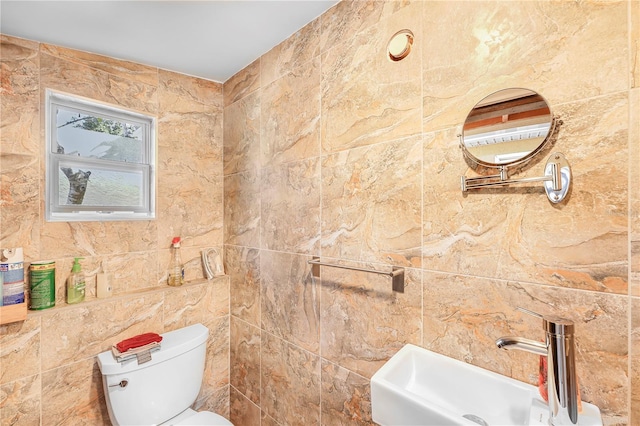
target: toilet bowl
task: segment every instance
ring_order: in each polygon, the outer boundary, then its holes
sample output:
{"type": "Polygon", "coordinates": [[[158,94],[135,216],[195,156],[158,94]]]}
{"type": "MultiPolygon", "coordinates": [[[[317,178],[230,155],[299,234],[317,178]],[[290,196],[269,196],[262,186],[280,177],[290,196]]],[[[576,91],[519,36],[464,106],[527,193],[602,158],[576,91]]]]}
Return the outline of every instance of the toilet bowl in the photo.
{"type": "Polygon", "coordinates": [[[110,350],[97,355],[98,364],[102,374],[104,392],[110,419],[113,425],[135,426],[142,425],[233,425],[228,420],[218,414],[206,411],[197,412],[190,408],[195,401],[199,393],[204,372],[206,348],[209,330],[200,323],[180,329],[165,333],[159,350],[152,352],[150,361],[140,364],[135,357],[119,363],[110,350]]]}
{"type": "Polygon", "coordinates": [[[188,409],[179,415],[158,426],[208,426],[229,425],[233,425],[227,419],[215,413],[208,411],[197,412],[190,409],[188,409]]]}

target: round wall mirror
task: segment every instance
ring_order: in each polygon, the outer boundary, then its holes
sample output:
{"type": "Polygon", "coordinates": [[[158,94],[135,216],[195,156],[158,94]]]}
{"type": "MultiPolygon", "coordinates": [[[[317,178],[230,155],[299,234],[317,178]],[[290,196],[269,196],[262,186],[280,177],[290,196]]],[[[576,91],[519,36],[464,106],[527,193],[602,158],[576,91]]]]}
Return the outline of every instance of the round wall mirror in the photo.
{"type": "Polygon", "coordinates": [[[477,164],[489,167],[497,167],[516,164],[526,161],[541,150],[553,132],[554,120],[549,106],[545,99],[537,93],[528,89],[516,88],[511,88],[498,91],[486,97],[476,104],[467,117],[464,124],[462,133],[461,146],[467,158],[477,164]]]}

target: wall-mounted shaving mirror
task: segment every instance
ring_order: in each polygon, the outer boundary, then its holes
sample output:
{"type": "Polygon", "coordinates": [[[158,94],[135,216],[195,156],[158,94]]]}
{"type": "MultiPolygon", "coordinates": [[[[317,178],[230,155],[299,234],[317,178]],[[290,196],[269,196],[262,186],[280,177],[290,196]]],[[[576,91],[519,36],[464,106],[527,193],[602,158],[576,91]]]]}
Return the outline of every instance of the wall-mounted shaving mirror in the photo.
{"type": "Polygon", "coordinates": [[[489,167],[517,164],[528,159],[537,153],[544,145],[552,131],[553,117],[549,106],[543,97],[531,90],[518,88],[511,88],[496,92],[484,98],[471,110],[464,123],[462,135],[462,148],[471,161],[489,167]]]}
{"type": "Polygon", "coordinates": [[[531,90],[519,88],[510,88],[493,93],[479,101],[467,116],[460,139],[460,146],[467,162],[474,170],[483,167],[499,169],[499,173],[470,178],[461,177],[462,192],[472,189],[495,186],[501,186],[529,182],[544,182],[544,188],[550,201],[557,203],[563,200],[568,193],[571,177],[570,166],[562,153],[552,153],[543,169],[545,176],[514,179],[509,179],[508,168],[523,164],[542,151],[556,133],[556,123],[562,123],[555,119],[547,102],[542,96],[531,90]]]}

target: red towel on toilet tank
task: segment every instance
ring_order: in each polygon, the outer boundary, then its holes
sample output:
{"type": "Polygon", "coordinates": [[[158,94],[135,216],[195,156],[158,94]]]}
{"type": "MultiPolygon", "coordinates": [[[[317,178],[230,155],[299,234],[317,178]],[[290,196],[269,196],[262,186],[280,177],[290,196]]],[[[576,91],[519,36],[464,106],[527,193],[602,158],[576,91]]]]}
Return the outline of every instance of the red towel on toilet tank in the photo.
{"type": "Polygon", "coordinates": [[[153,333],[145,333],[124,340],[116,344],[116,348],[123,353],[131,349],[143,346],[152,343],[157,342],[161,342],[163,338],[159,334],[153,333]]]}

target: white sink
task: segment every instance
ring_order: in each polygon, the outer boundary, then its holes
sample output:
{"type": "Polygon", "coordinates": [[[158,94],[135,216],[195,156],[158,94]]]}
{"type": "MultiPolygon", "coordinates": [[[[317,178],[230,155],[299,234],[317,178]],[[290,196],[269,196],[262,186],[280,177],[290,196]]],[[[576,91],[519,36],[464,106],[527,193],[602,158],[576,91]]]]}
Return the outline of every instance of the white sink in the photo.
{"type": "MultiPolygon", "coordinates": [[[[536,387],[484,369],[408,344],[397,353],[375,373],[371,380],[372,417],[375,422],[383,426],[400,425],[443,425],[547,425],[549,416],[547,404],[541,398],[536,387]]],[[[602,425],[599,409],[594,405],[582,402],[582,411],[579,416],[579,425],[602,425]]]]}

